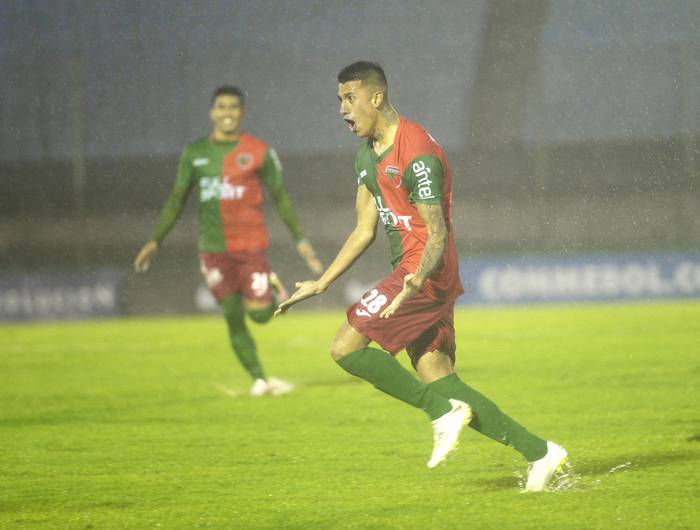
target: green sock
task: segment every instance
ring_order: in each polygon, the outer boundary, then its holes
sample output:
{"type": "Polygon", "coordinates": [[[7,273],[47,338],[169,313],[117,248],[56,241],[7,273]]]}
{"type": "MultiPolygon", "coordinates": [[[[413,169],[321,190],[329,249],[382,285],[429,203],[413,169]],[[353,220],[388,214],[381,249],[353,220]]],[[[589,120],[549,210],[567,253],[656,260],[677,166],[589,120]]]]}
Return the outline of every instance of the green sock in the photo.
{"type": "Polygon", "coordinates": [[[406,370],[389,354],[381,350],[372,348],[364,348],[351,353],[336,361],[342,368],[351,374],[366,380],[380,390],[396,398],[425,411],[432,421],[451,410],[451,405],[448,400],[419,381],[406,370]]]}
{"type": "Polygon", "coordinates": [[[235,354],[244,368],[250,375],[254,379],[265,378],[264,372],[259,360],[255,343],[247,328],[245,321],[245,313],[240,294],[234,294],[224,299],[219,303],[225,318],[228,327],[230,342],[233,350],[235,354]]]}
{"type": "Polygon", "coordinates": [[[512,447],[519,452],[529,461],[534,461],[544,456],[548,450],[545,441],[534,435],[501,411],[498,406],[482,394],[462,382],[455,373],[433,382],[427,385],[436,392],[446,397],[460,400],[469,404],[472,409],[474,416],[470,424],[473,429],[494,440],[512,447]]]}

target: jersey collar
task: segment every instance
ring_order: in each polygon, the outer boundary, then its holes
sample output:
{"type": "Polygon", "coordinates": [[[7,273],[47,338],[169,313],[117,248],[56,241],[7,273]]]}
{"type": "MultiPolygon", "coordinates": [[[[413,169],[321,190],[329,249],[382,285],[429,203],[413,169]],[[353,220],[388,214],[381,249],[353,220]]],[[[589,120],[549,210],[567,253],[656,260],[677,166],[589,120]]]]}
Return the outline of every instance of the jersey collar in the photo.
{"type": "Polygon", "coordinates": [[[378,154],[374,151],[371,139],[368,139],[368,146],[370,150],[370,154],[373,161],[376,164],[380,162],[384,159],[392,152],[395,145],[398,139],[404,120],[403,116],[397,113],[399,118],[399,121],[393,143],[384,151],[380,154],[378,154]]]}
{"type": "Polygon", "coordinates": [[[216,145],[226,146],[226,147],[238,145],[243,135],[243,133],[240,134],[238,139],[233,141],[222,141],[214,139],[214,134],[213,132],[208,135],[208,139],[209,143],[216,145]]]}

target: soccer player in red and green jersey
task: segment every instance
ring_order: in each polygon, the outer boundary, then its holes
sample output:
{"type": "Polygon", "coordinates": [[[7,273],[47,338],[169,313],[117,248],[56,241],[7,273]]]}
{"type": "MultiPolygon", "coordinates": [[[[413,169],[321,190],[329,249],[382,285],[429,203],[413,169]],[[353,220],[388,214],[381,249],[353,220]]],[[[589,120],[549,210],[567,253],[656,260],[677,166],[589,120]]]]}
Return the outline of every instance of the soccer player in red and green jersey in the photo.
{"type": "Polygon", "coordinates": [[[389,102],[386,78],[381,67],[375,63],[361,61],[345,67],[338,75],[340,111],[352,132],[368,140],[359,147],[355,163],[358,186],[356,201],[357,219],[356,226],[331,264],[318,280],[296,283],[297,291],[278,308],[278,315],[300,301],[321,293],[352,264],[374,240],[378,218],[382,220],[389,239],[393,272],[347,310],[347,320],[338,331],[331,346],[331,355],[342,368],[390,395],[425,411],[432,421],[434,436],[433,452],[427,466],[432,468],[441,463],[456,446],[463,426],[468,425],[477,431],[520,452],[530,464],[526,489],[541,492],[566,458],[566,451],[558,445],[535,436],[505,414],[489,399],[463,382],[454,371],[455,341],[453,322],[453,303],[462,292],[451,217],[452,196],[450,167],[442,149],[421,126],[398,114],[389,102]],[[405,348],[421,381],[416,379],[392,357],[405,348]],[[375,341],[383,350],[368,346],[375,341]]]}
{"type": "Polygon", "coordinates": [[[210,113],[213,129],[212,133],[189,144],[181,155],[175,186],[164,207],[153,237],[141,250],[135,260],[135,269],[140,272],[147,271],[151,259],[179,217],[192,188],[196,188],[199,202],[199,245],[201,270],[226,319],[232,348],[243,366],[254,380],[250,392],[253,396],[282,394],[291,390],[293,385],[279,379],[266,377],[258,357],[255,343],[246,325],[245,315],[259,323],[268,322],[277,306],[276,296],[285,297],[284,287],[270,268],[267,257],[268,235],[263,217],[262,206],[265,188],[273,200],[278,213],[292,234],[299,252],[312,272],[320,274],[322,266],[309,242],[304,238],[295,212],[283,183],[280,161],[275,151],[263,141],[241,131],[244,97],[240,88],[224,85],[214,92],[210,113]]]}

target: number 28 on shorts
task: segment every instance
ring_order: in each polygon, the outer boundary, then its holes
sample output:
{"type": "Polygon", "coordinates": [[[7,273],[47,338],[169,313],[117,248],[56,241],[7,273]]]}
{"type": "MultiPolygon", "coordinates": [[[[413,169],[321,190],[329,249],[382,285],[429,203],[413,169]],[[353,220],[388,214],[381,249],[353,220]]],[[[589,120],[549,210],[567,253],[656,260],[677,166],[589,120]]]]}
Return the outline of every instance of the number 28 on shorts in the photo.
{"type": "Polygon", "coordinates": [[[375,314],[378,313],[387,302],[387,297],[379,292],[377,289],[372,289],[366,296],[360,299],[360,303],[365,309],[357,308],[355,312],[358,316],[365,317],[370,317],[375,314]]]}

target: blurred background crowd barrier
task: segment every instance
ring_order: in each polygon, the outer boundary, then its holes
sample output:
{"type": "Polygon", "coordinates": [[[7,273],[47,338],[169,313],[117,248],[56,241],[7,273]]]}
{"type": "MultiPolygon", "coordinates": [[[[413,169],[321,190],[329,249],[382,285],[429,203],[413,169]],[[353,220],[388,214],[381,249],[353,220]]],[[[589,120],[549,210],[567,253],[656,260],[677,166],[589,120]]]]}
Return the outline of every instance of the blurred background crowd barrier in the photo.
{"type": "MultiPolygon", "coordinates": [[[[358,143],[339,117],[336,96],[338,70],[358,58],[379,61],[387,72],[392,102],[402,114],[423,124],[447,151],[454,177],[454,224],[468,293],[464,302],[491,303],[684,296],[700,296],[700,3],[694,0],[577,1],[573,0],[446,0],[429,9],[421,1],[347,2],[340,0],[256,2],[18,1],[0,3],[0,123],[0,319],[198,311],[213,308],[198,271],[194,199],[145,275],[135,275],[130,267],[137,250],[151,235],[159,211],[173,183],[180,151],[186,143],[209,132],[209,96],[216,86],[232,82],[247,91],[245,129],[276,147],[284,165],[286,183],[307,235],[327,264],[353,226],[356,182],[352,163],[358,143]]],[[[388,270],[387,248],[381,236],[372,250],[323,298],[307,303],[309,308],[340,307],[388,270]]],[[[272,264],[288,284],[308,276],[280,220],[268,209],[272,264]]]]}

